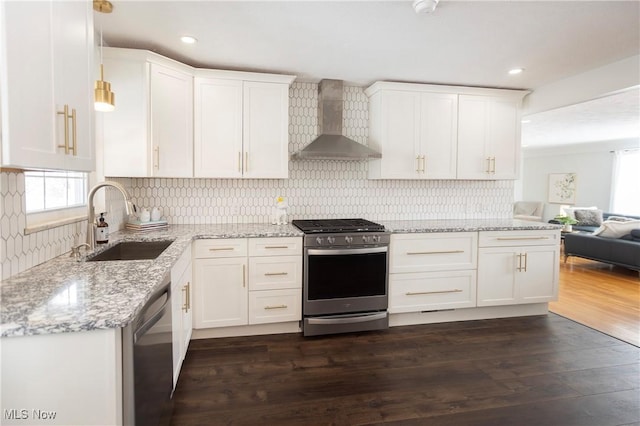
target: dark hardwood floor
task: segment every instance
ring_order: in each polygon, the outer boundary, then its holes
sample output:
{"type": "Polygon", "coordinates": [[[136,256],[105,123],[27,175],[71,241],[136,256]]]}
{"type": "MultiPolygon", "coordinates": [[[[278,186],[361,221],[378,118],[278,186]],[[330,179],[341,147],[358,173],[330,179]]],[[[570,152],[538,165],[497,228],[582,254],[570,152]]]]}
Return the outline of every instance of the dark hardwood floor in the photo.
{"type": "Polygon", "coordinates": [[[640,425],[640,348],[636,347],[554,314],[542,316],[398,327],[383,331],[305,338],[298,334],[195,340],[191,342],[174,398],[173,425],[361,425],[384,424],[407,425],[577,425],[640,425]]]}

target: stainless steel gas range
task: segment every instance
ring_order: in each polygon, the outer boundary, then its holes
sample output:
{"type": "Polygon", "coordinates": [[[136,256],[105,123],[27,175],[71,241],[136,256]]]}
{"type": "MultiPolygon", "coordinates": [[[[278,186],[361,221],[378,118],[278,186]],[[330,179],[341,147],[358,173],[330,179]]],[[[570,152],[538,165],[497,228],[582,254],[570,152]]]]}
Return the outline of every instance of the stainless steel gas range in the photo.
{"type": "Polygon", "coordinates": [[[291,223],[304,232],[303,283],[303,331],[305,336],[372,330],[388,328],[388,253],[390,237],[382,225],[362,219],[331,219],[329,220],[295,220],[291,223]]]}

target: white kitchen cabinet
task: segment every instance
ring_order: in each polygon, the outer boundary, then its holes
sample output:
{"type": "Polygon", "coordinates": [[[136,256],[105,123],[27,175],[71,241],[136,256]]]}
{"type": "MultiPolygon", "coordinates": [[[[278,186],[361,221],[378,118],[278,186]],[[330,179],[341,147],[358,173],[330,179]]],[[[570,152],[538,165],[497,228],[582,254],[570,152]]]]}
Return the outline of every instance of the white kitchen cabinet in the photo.
{"type": "Polygon", "coordinates": [[[97,78],[94,68],[94,47],[93,14],[91,2],[0,2],[0,44],[4,53],[5,69],[0,73],[1,99],[3,113],[2,130],[2,167],[57,169],[80,171],[91,171],[95,169],[93,122],[93,80],[97,78]],[[29,27],[29,36],[25,38],[24,29],[29,27]]]}
{"type": "Polygon", "coordinates": [[[221,239],[219,240],[199,240],[195,242],[195,254],[194,277],[195,281],[194,290],[194,325],[195,329],[218,327],[244,325],[248,324],[248,276],[247,243],[246,239],[221,239]]]}
{"type": "Polygon", "coordinates": [[[366,91],[370,98],[370,119],[369,146],[382,153],[382,158],[369,161],[369,179],[454,179],[456,174],[457,130],[457,94],[428,92],[430,85],[409,85],[393,83],[377,83],[366,91]]]}
{"type": "Polygon", "coordinates": [[[447,232],[445,233],[423,233],[395,234],[391,235],[389,270],[389,312],[392,314],[476,307],[476,276],[478,232],[447,232]]]}
{"type": "Polygon", "coordinates": [[[173,382],[174,390],[177,383],[182,364],[186,355],[192,331],[192,299],[191,295],[192,285],[192,273],[191,246],[182,255],[171,270],[172,290],[172,334],[173,356],[173,382]]]}
{"type": "Polygon", "coordinates": [[[294,77],[290,76],[244,73],[217,72],[210,70],[199,70],[195,79],[194,140],[194,177],[227,178],[288,178],[288,153],[289,87],[294,77]],[[252,78],[260,81],[247,80],[252,78]]]}
{"type": "Polygon", "coordinates": [[[458,179],[487,179],[491,180],[508,179],[517,179],[519,174],[520,154],[520,98],[476,95],[460,95],[459,100],[458,163],[458,179]]]}
{"type": "Polygon", "coordinates": [[[557,299],[558,289],[559,261],[559,231],[506,231],[502,232],[481,232],[479,244],[477,306],[490,306],[546,302],[557,299]]]}
{"type": "Polygon", "coordinates": [[[115,95],[116,110],[104,115],[104,172],[106,176],[123,177],[193,177],[193,79],[190,67],[147,51],[131,49],[103,48],[105,79],[111,82],[115,95]]]}
{"type": "Polygon", "coordinates": [[[297,321],[301,321],[302,257],[301,238],[297,237],[272,238],[224,239],[197,240],[194,245],[195,271],[194,283],[195,319],[194,324],[196,329],[297,321]]]}

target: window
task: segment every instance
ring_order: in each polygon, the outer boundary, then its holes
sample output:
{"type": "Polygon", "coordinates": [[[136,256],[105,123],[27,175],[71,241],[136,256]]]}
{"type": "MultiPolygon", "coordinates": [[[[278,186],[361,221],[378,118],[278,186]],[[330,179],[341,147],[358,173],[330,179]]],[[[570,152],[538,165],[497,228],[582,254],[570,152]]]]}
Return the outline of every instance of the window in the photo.
{"type": "Polygon", "coordinates": [[[633,150],[615,151],[612,185],[612,190],[611,211],[615,213],[634,215],[640,215],[640,187],[637,182],[640,182],[640,149],[633,150]]]}
{"type": "Polygon", "coordinates": [[[77,172],[55,171],[27,171],[25,174],[25,187],[26,213],[31,214],[49,211],[78,207],[82,206],[86,204],[87,189],[87,173],[77,172]]]}

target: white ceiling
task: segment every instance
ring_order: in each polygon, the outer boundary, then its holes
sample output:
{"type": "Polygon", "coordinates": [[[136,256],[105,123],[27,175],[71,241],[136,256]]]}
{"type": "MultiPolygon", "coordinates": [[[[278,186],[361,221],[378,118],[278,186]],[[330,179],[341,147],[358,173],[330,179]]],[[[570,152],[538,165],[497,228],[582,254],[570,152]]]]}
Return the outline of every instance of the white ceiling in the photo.
{"type": "MultiPolygon", "coordinates": [[[[640,53],[640,1],[468,1],[442,0],[432,15],[416,15],[409,0],[379,1],[145,1],[113,0],[113,14],[96,14],[96,28],[103,28],[105,45],[148,49],[194,66],[294,74],[301,80],[310,81],[332,78],[363,86],[382,80],[526,89],[533,90],[548,83],[626,58],[640,53]],[[188,46],[181,43],[178,37],[185,34],[197,37],[198,43],[188,46]],[[522,66],[526,71],[516,76],[507,75],[507,70],[522,66]]],[[[544,129],[530,126],[534,130],[528,144],[540,143],[544,129]]],[[[606,109],[628,105],[627,101],[600,101],[606,109]]],[[[557,128],[559,118],[548,119],[557,128]]],[[[592,117],[603,118],[604,114],[592,113],[592,117]]]]}

